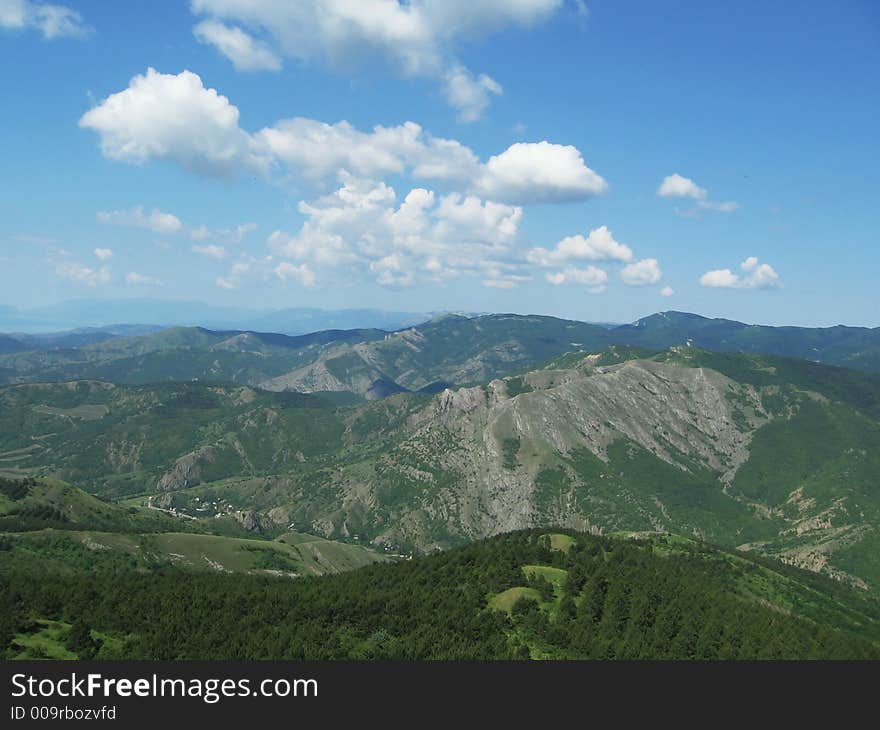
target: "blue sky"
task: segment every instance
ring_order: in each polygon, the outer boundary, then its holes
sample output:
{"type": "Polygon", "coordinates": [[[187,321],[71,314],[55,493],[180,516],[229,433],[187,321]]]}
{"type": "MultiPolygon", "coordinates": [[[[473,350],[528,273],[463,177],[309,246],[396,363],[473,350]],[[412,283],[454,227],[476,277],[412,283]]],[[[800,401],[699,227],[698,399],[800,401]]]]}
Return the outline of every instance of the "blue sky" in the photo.
{"type": "Polygon", "coordinates": [[[626,321],[671,308],[770,324],[880,324],[876,285],[880,264],[877,227],[880,192],[880,6],[873,2],[657,2],[542,0],[364,0],[360,4],[336,0],[205,0],[145,3],[0,1],[0,87],[5,102],[0,121],[0,303],[31,307],[79,297],[184,299],[254,308],[300,306],[531,312],[598,321],[626,321]]]}

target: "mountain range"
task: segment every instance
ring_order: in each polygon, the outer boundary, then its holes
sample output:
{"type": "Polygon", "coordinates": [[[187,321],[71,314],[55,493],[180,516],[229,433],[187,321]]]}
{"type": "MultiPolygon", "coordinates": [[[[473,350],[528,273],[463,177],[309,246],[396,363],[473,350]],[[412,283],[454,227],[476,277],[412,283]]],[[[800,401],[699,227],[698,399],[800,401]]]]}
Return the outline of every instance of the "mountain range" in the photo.
{"type": "Polygon", "coordinates": [[[684,346],[656,352],[614,346],[593,354],[570,353],[529,371],[434,393],[398,393],[369,402],[346,401],[337,393],[273,392],[246,386],[187,383],[124,385],[89,380],[13,385],[1,388],[0,473],[8,477],[36,475],[60,478],[104,497],[210,517],[235,511],[250,528],[271,533],[284,528],[404,552],[427,552],[506,531],[541,525],[561,525],[599,533],[620,530],[674,532],[769,555],[867,587],[880,585],[877,555],[880,515],[880,377],[798,360],[740,353],[715,353],[684,346]]]}
{"type": "Polygon", "coordinates": [[[215,329],[242,329],[277,332],[296,335],[327,329],[381,328],[393,330],[422,322],[430,318],[432,313],[395,312],[376,309],[349,309],[329,310],[312,307],[299,307],[279,309],[245,309],[240,307],[211,305],[196,301],[127,298],[111,300],[103,299],[77,299],[46,306],[24,309],[8,306],[0,306],[0,331],[16,331],[47,333],[63,330],[115,328],[121,322],[148,324],[156,326],[202,326],[215,329]]]}
{"type": "MultiPolygon", "coordinates": [[[[392,566],[358,566],[429,555],[508,533],[570,535],[576,540],[636,538],[667,555],[721,549],[719,567],[740,559],[772,567],[774,585],[788,585],[785,570],[801,569],[833,579],[815,588],[825,610],[807,619],[838,629],[869,619],[834,614],[831,585],[847,586],[854,596],[875,597],[880,585],[880,376],[872,372],[877,330],[764,328],[667,312],[616,328],[535,315],[445,315],[392,332],[377,328],[326,330],[300,335],[191,327],[128,327],[7,338],[21,347],[0,358],[0,576],[23,570],[52,573],[174,571],[267,576],[322,575],[352,569],[377,571],[376,580],[396,581],[392,566]]],[[[562,580],[545,553],[540,571],[526,561],[503,581],[481,591],[514,625],[495,626],[489,655],[578,656],[639,651],[619,637],[599,646],[571,637],[557,644],[532,632],[543,612],[553,626],[569,588],[549,588],[537,579],[562,580]],[[513,607],[534,598],[540,606],[524,628],[513,607]]],[[[421,656],[406,639],[393,651],[377,648],[368,634],[354,654],[421,656]]],[[[805,592],[788,607],[749,586],[749,598],[802,614],[805,592]]],[[[48,632],[65,632],[46,617],[48,632]]],[[[586,595],[570,594],[577,608],[586,595]]],[[[144,655],[162,655],[157,644],[144,655]]],[[[282,649],[263,647],[263,657],[282,649]]]]}

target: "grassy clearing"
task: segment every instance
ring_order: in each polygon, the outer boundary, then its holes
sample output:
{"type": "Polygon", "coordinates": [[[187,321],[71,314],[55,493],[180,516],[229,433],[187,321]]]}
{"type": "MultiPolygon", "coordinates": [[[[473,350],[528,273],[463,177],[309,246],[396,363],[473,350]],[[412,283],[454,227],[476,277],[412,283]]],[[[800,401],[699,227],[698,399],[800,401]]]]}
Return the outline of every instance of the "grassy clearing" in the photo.
{"type": "MultiPolygon", "coordinates": [[[[52,660],[77,660],[80,656],[66,647],[73,626],[67,622],[42,619],[37,619],[28,626],[27,630],[15,634],[12,643],[13,654],[10,658],[17,660],[47,659],[52,660]]],[[[92,630],[91,635],[101,646],[96,659],[111,659],[117,656],[124,643],[122,640],[99,631],[92,630]]]]}
{"type": "Polygon", "coordinates": [[[538,576],[542,577],[554,585],[559,591],[567,577],[567,571],[565,570],[548,566],[534,565],[524,565],[523,571],[527,577],[538,576]]]}
{"type": "Polygon", "coordinates": [[[79,419],[85,421],[93,421],[101,419],[109,413],[108,406],[101,404],[84,404],[76,406],[72,408],[59,408],[40,404],[33,407],[35,412],[44,414],[79,419]]]}
{"type": "Polygon", "coordinates": [[[550,534],[549,537],[551,549],[560,551],[566,554],[575,542],[574,538],[568,535],[562,534],[550,534]]]}
{"type": "Polygon", "coordinates": [[[491,609],[510,613],[517,602],[523,599],[531,599],[540,602],[540,595],[538,591],[532,588],[524,587],[513,587],[502,592],[492,597],[488,603],[491,609]]]}
{"type": "Polygon", "coordinates": [[[162,554],[174,562],[191,568],[232,572],[267,570],[317,575],[340,572],[387,559],[386,557],[361,546],[344,544],[298,533],[290,533],[275,541],[252,539],[245,539],[186,533],[164,533],[152,537],[153,542],[162,554]]]}
{"type": "Polygon", "coordinates": [[[56,621],[38,620],[33,625],[33,631],[17,633],[13,641],[13,648],[20,651],[15,659],[38,659],[71,660],[79,658],[76,654],[68,650],[65,645],[71,625],[63,622],[56,621]]]}

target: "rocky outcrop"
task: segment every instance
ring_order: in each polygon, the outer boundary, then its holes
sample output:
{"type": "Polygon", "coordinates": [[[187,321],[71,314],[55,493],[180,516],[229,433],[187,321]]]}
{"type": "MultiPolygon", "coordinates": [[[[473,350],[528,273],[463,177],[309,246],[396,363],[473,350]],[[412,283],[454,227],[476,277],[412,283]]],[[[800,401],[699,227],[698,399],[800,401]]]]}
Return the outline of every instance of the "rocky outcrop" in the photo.
{"type": "Polygon", "coordinates": [[[195,486],[202,482],[200,465],[204,462],[212,462],[214,457],[214,451],[212,447],[202,447],[177,459],[171,469],[157,481],[157,491],[170,491],[195,486]]]}

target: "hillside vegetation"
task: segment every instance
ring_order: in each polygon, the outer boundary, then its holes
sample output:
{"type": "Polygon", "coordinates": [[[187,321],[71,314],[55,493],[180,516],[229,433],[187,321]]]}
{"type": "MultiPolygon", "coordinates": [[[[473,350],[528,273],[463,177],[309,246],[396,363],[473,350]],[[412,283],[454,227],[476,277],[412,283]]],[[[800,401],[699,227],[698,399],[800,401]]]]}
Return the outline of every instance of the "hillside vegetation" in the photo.
{"type": "Polygon", "coordinates": [[[0,383],[63,381],[91,379],[130,384],[199,380],[211,383],[235,383],[275,390],[351,392],[369,400],[402,391],[440,391],[444,386],[476,384],[531,368],[572,350],[593,351],[613,345],[663,349],[684,344],[709,350],[780,355],[867,371],[880,372],[880,329],[853,327],[809,328],[759,326],[677,312],[664,312],[640,319],[635,324],[612,327],[534,315],[495,314],[470,317],[449,315],[393,332],[371,329],[327,330],[296,336],[238,330],[216,331],[195,327],[156,328],[129,326],[58,333],[52,336],[0,335],[0,383]]]}
{"type": "Polygon", "coordinates": [[[10,386],[0,389],[0,467],[6,475],[56,477],[135,508],[173,510],[180,523],[190,518],[235,520],[242,529],[273,536],[287,529],[377,547],[392,553],[425,552],[516,529],[555,524],[588,531],[669,531],[758,552],[868,588],[880,586],[880,565],[877,561],[880,463],[880,377],[796,360],[748,354],[712,353],[685,346],[660,352],[615,346],[594,354],[569,353],[541,367],[479,385],[425,394],[400,393],[369,403],[347,403],[331,397],[194,383],[140,386],[85,382],[10,386]]]}
{"type": "Polygon", "coordinates": [[[697,658],[702,659],[879,658],[880,614],[876,601],[827,579],[803,571],[770,565],[693,541],[669,536],[642,536],[639,540],[598,538],[571,532],[526,531],[505,535],[437,555],[394,564],[376,565],[339,575],[296,580],[186,573],[174,569],[149,573],[104,569],[87,580],[48,571],[17,571],[0,555],[0,650],[10,657],[205,659],[326,659],[697,658]]]}
{"type": "Polygon", "coordinates": [[[340,572],[392,558],[359,545],[336,542],[319,537],[279,528],[269,533],[244,528],[241,514],[184,519],[167,510],[137,508],[108,503],[65,483],[49,479],[8,480],[0,478],[0,569],[11,569],[36,574],[49,570],[62,574],[77,575],[101,569],[134,570],[154,570],[173,566],[188,571],[262,574],[295,577],[340,572]]]}

